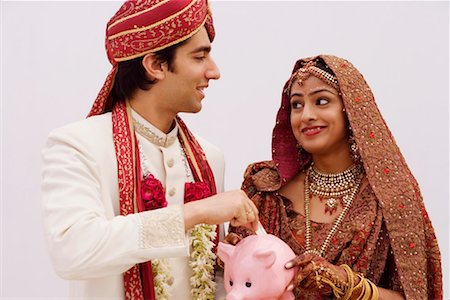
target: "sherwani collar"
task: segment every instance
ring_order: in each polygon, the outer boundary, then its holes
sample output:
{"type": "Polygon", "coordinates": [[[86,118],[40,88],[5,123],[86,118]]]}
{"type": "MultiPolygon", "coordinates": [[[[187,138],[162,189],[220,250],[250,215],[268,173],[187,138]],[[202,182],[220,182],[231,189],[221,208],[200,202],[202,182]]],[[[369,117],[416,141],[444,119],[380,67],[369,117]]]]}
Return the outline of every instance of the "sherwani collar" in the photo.
{"type": "Polygon", "coordinates": [[[167,134],[162,131],[149,122],[140,115],[135,111],[131,110],[135,131],[142,136],[152,143],[158,146],[166,148],[172,145],[176,141],[178,134],[178,124],[174,121],[175,125],[173,129],[167,134]]]}

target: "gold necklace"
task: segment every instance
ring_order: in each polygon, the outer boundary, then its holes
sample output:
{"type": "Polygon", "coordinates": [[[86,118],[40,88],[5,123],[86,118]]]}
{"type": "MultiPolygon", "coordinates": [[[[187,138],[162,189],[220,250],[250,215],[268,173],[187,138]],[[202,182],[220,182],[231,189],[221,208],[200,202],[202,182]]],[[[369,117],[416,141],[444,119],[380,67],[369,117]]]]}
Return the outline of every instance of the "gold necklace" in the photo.
{"type": "Polygon", "coordinates": [[[361,164],[355,165],[340,173],[329,174],[321,172],[312,163],[308,170],[309,190],[311,194],[319,197],[321,202],[325,201],[325,213],[333,214],[337,210],[339,203],[344,207],[348,201],[351,193],[358,179],[364,170],[361,164]]]}
{"type": "Polygon", "coordinates": [[[342,211],[335,221],[333,226],[328,234],[321,247],[320,251],[315,249],[311,249],[311,242],[312,236],[311,231],[310,208],[310,190],[309,179],[312,168],[310,167],[307,172],[304,182],[305,209],[306,229],[306,249],[305,254],[309,253],[313,253],[322,257],[324,257],[324,255],[329,246],[331,239],[334,235],[341,224],[359,190],[362,180],[363,176],[359,176],[356,180],[355,185],[352,189],[351,193],[342,211]]]}

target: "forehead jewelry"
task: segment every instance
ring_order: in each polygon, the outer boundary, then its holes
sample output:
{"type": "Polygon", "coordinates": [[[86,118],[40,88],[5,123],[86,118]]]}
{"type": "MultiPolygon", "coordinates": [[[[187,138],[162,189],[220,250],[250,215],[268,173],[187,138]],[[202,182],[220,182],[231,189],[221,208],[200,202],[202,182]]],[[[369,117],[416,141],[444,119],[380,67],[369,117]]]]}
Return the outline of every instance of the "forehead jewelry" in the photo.
{"type": "Polygon", "coordinates": [[[317,67],[315,61],[309,61],[302,67],[295,72],[290,78],[289,83],[287,87],[286,92],[291,90],[292,85],[296,80],[299,85],[303,85],[304,81],[311,76],[317,77],[332,87],[339,91],[339,85],[336,77],[325,71],[317,67]]]}

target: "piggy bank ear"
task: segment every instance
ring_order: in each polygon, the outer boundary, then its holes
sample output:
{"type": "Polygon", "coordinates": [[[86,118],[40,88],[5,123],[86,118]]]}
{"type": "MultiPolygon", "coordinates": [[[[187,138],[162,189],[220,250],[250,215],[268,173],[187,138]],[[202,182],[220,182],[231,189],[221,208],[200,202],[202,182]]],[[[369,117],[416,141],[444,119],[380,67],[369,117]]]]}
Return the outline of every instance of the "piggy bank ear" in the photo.
{"type": "Polygon", "coordinates": [[[228,244],[220,242],[218,246],[217,254],[222,261],[226,264],[228,260],[232,257],[235,250],[235,246],[228,244]]]}
{"type": "Polygon", "coordinates": [[[261,251],[256,251],[253,255],[256,259],[262,263],[265,268],[269,268],[274,264],[276,259],[276,255],[275,251],[259,250],[261,251]]]}

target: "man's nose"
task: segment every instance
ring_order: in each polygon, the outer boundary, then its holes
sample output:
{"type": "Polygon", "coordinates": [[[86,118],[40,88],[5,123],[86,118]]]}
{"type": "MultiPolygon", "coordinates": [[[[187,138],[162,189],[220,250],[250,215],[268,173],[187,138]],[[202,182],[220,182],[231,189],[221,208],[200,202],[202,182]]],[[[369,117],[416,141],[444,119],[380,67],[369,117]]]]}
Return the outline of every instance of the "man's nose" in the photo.
{"type": "Polygon", "coordinates": [[[208,68],[206,72],[206,76],[208,79],[212,79],[216,80],[220,78],[220,73],[219,69],[216,64],[214,60],[211,58],[210,62],[210,66],[208,68]]]}

